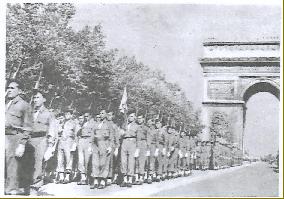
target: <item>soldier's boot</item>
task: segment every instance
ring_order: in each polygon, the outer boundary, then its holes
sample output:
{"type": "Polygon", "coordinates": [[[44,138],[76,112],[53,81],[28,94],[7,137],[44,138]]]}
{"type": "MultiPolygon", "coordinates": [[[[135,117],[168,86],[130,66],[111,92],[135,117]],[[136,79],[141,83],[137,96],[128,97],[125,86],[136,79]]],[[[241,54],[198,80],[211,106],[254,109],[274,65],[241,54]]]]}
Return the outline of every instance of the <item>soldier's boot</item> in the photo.
{"type": "Polygon", "coordinates": [[[112,184],[117,184],[118,182],[117,183],[118,176],[119,175],[115,173],[112,181],[112,184]]]}
{"type": "Polygon", "coordinates": [[[70,179],[71,171],[69,170],[67,170],[65,174],[65,178],[64,179],[63,184],[65,184],[69,183],[71,178],[70,179]]]}
{"type": "Polygon", "coordinates": [[[139,174],[135,174],[135,180],[133,184],[134,185],[138,185],[139,183],[139,174]]]}
{"type": "Polygon", "coordinates": [[[133,176],[129,176],[128,178],[127,187],[132,187],[133,181],[133,176]]]}
{"type": "Polygon", "coordinates": [[[64,181],[64,172],[58,172],[58,179],[56,180],[56,184],[62,184],[64,181]]]}
{"type": "Polygon", "coordinates": [[[163,173],[161,177],[161,179],[163,182],[166,178],[166,173],[163,173]]]}
{"type": "Polygon", "coordinates": [[[143,179],[143,175],[140,175],[139,178],[139,184],[137,185],[142,185],[144,181],[143,179]]]}
{"type": "Polygon", "coordinates": [[[119,185],[122,187],[126,187],[127,185],[127,175],[125,175],[123,179],[123,182],[119,185]]]}
{"type": "Polygon", "coordinates": [[[157,175],[156,180],[156,182],[160,182],[161,180],[161,175],[157,175]]]}
{"type": "Polygon", "coordinates": [[[103,177],[100,181],[99,186],[98,184],[98,189],[104,189],[106,186],[106,181],[103,177]]]}
{"type": "Polygon", "coordinates": [[[149,173],[145,172],[144,177],[144,183],[147,183],[148,178],[148,174],[149,173]]]}
{"type": "Polygon", "coordinates": [[[98,183],[98,178],[95,178],[93,182],[90,187],[90,189],[93,189],[98,188],[99,182],[98,183]]]}
{"type": "Polygon", "coordinates": [[[157,176],[155,172],[154,172],[152,176],[152,181],[155,182],[156,182],[156,180],[157,176]]]}
{"type": "Polygon", "coordinates": [[[111,178],[107,178],[106,182],[106,186],[110,186],[112,183],[112,179],[111,178]]]}
{"type": "Polygon", "coordinates": [[[87,185],[86,173],[85,175],[85,173],[81,173],[81,180],[76,184],[81,185],[87,185]]]}
{"type": "Polygon", "coordinates": [[[153,183],[152,182],[152,175],[150,173],[147,180],[148,185],[149,184],[153,183]]]}

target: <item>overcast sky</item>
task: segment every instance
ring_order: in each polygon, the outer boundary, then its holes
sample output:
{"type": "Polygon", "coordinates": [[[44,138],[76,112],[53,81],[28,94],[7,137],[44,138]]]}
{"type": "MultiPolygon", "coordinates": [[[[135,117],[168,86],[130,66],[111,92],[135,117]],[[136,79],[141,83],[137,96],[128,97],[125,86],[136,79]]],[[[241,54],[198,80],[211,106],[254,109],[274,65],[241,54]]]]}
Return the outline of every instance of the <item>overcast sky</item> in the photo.
{"type": "MultiPolygon", "coordinates": [[[[281,18],[281,8],[274,6],[244,6],[236,5],[232,6],[208,5],[150,5],[142,4],[138,5],[106,4],[79,4],[75,6],[77,10],[71,26],[77,30],[86,25],[96,25],[101,23],[105,34],[108,48],[118,48],[122,55],[135,55],[138,61],[141,61],[151,67],[161,69],[170,81],[178,83],[183,89],[196,108],[201,107],[203,87],[202,71],[198,59],[202,57],[202,43],[205,39],[213,37],[221,41],[251,41],[271,36],[280,36],[281,18]]],[[[266,119],[263,124],[267,125],[273,135],[279,135],[276,127],[278,123],[278,118],[274,112],[265,105],[263,111],[271,114],[272,119],[266,119]]],[[[248,123],[249,126],[247,130],[253,134],[247,133],[247,139],[251,141],[257,131],[265,139],[268,134],[261,131],[261,125],[253,125],[255,120],[249,118],[248,123]]],[[[260,94],[251,99],[256,107],[261,104],[269,102],[271,99],[264,94],[260,94]]],[[[267,149],[259,149],[263,153],[274,150],[274,147],[267,149]]],[[[259,113],[253,112],[247,116],[252,118],[259,113]]],[[[276,111],[278,102],[272,100],[270,103],[276,105],[276,111]]]]}

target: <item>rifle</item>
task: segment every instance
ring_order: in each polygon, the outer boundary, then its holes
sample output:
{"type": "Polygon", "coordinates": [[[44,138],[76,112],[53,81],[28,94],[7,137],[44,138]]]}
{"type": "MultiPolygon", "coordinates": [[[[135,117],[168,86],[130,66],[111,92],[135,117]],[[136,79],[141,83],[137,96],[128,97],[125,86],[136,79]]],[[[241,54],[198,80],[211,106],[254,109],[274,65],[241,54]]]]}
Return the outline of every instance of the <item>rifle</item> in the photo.
{"type": "MultiPolygon", "coordinates": [[[[35,64],[37,65],[35,66],[40,65],[41,68],[39,76],[37,81],[36,82],[35,86],[33,90],[36,91],[38,90],[41,78],[42,78],[43,69],[43,65],[42,62],[37,63],[39,64],[35,64]]],[[[33,95],[32,95],[30,100],[30,104],[32,104],[33,99],[33,95]]]]}

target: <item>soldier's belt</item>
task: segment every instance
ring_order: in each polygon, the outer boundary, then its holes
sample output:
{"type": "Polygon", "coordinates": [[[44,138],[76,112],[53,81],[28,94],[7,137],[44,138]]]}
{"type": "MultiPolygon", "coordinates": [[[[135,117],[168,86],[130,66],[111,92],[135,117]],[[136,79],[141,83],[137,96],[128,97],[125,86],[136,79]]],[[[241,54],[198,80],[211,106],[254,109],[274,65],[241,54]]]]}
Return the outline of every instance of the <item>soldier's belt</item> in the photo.
{"type": "Polygon", "coordinates": [[[122,139],[136,139],[136,137],[125,137],[122,139]]]}
{"type": "Polygon", "coordinates": [[[38,132],[32,132],[31,134],[31,138],[44,137],[46,136],[46,132],[45,131],[42,131],[38,132]]]}
{"type": "Polygon", "coordinates": [[[92,137],[88,135],[82,136],[81,134],[80,138],[89,138],[92,137]]]}

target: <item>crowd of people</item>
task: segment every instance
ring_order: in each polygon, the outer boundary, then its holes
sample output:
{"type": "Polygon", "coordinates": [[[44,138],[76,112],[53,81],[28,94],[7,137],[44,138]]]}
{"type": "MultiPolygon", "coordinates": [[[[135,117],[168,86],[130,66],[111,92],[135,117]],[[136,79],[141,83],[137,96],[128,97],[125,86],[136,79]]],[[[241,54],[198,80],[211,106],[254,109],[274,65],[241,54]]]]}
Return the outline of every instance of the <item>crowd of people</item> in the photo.
{"type": "Polygon", "coordinates": [[[201,141],[199,137],[180,127],[175,126],[164,120],[159,116],[148,116],[141,112],[129,111],[125,115],[125,121],[123,125],[118,125],[112,120],[115,116],[112,110],[102,109],[96,115],[89,109],[76,114],[71,106],[56,112],[48,109],[45,105],[46,99],[43,92],[35,89],[32,104],[26,102],[21,96],[21,83],[16,81],[11,81],[7,89],[7,94],[5,117],[5,194],[14,195],[30,194],[30,190],[37,190],[46,183],[61,183],[65,184],[76,181],[78,185],[88,185],[92,189],[102,189],[113,184],[117,184],[122,187],[131,187],[135,185],[149,184],[178,177],[189,176],[193,170],[219,169],[242,164],[241,151],[236,146],[226,143],[217,137],[214,141],[201,141]]]}

